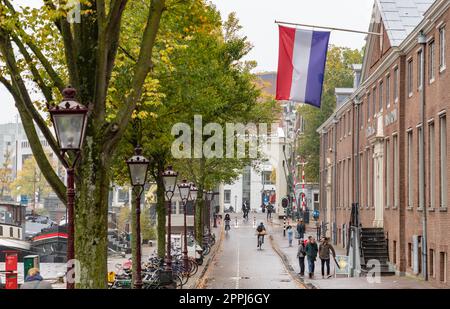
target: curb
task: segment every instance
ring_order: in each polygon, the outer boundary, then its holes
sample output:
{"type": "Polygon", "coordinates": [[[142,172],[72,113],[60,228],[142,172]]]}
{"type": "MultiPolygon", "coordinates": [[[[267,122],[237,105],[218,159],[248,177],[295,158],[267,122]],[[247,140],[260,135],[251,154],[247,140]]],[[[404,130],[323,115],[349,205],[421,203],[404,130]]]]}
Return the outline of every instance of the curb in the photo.
{"type": "Polygon", "coordinates": [[[309,283],[305,282],[303,278],[301,278],[296,274],[294,269],[292,265],[290,264],[289,260],[285,254],[279,249],[274,240],[272,235],[268,235],[271,242],[271,245],[274,250],[279,256],[282,261],[283,264],[290,275],[297,283],[305,289],[318,289],[318,287],[317,287],[311,283],[309,283]]]}
{"type": "Polygon", "coordinates": [[[206,274],[209,268],[211,261],[213,261],[222,243],[224,232],[222,228],[221,231],[219,239],[216,243],[217,246],[211,254],[197,280],[196,281],[189,289],[199,289],[203,288],[204,285],[206,280],[206,274]]]}

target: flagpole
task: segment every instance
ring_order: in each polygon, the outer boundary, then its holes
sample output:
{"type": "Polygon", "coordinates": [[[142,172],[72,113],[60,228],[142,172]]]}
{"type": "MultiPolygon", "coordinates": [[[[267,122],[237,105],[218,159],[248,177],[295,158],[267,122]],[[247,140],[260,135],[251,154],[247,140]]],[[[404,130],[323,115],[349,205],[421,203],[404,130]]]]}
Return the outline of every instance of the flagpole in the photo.
{"type": "Polygon", "coordinates": [[[280,24],[292,25],[299,26],[303,26],[307,27],[316,28],[326,29],[340,31],[357,33],[368,34],[382,36],[382,33],[372,32],[368,32],[356,30],[346,29],[341,28],[329,27],[313,25],[296,23],[287,22],[279,21],[275,20],[275,23],[280,24]]]}

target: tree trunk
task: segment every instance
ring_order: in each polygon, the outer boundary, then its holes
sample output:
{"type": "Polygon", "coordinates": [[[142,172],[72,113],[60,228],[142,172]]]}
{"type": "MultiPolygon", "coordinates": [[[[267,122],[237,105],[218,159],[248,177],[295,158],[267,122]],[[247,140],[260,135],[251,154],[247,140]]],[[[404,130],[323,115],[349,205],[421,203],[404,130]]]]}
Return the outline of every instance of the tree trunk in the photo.
{"type": "Polygon", "coordinates": [[[76,286],[78,288],[107,288],[107,248],[108,242],[107,238],[108,216],[108,195],[111,163],[110,156],[106,155],[100,151],[98,143],[91,137],[86,137],[86,142],[84,147],[79,165],[75,168],[76,174],[75,224],[75,258],[80,262],[81,272],[80,280],[76,286]]]}
{"type": "Polygon", "coordinates": [[[166,212],[165,191],[164,186],[163,179],[160,175],[162,174],[158,171],[158,177],[156,178],[157,186],[157,243],[158,247],[157,250],[159,258],[164,258],[166,249],[166,212]]]}
{"type": "Polygon", "coordinates": [[[195,236],[198,243],[201,244],[203,243],[203,236],[204,228],[203,230],[204,218],[204,210],[206,201],[204,200],[203,195],[203,189],[199,187],[196,206],[195,211],[195,236]]]}

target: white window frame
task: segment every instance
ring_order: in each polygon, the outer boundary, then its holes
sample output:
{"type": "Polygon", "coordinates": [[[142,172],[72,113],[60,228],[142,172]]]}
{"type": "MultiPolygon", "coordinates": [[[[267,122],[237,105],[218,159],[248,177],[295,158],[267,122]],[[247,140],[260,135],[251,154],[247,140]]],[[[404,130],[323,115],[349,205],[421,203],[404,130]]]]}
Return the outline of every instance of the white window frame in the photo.
{"type": "Polygon", "coordinates": [[[439,27],[439,62],[440,72],[443,72],[446,68],[446,39],[445,37],[446,33],[445,24],[439,27]]]}
{"type": "Polygon", "coordinates": [[[440,199],[440,208],[447,208],[447,156],[448,152],[447,147],[447,131],[446,114],[444,113],[439,116],[439,144],[440,142],[439,151],[440,151],[439,162],[440,184],[439,183],[440,199]]]}
{"type": "Polygon", "coordinates": [[[429,84],[432,84],[435,80],[435,40],[433,39],[429,41],[428,46],[428,68],[429,84]]]}
{"type": "Polygon", "coordinates": [[[412,97],[413,93],[413,61],[412,56],[407,62],[407,87],[408,97],[412,97]]]}

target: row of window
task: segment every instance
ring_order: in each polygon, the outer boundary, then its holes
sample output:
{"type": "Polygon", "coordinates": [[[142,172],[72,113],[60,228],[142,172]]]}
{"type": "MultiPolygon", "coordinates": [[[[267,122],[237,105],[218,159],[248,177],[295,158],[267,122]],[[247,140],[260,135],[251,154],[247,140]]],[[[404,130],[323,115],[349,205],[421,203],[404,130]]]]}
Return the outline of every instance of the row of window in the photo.
{"type": "MultiPolygon", "coordinates": [[[[15,237],[14,234],[14,229],[13,227],[9,227],[9,237],[15,237]]],[[[4,231],[4,226],[0,226],[0,236],[6,236],[6,233],[4,231]]],[[[17,229],[17,238],[19,238],[20,240],[21,236],[20,229],[17,229]]]]}
{"type": "MultiPolygon", "coordinates": [[[[439,281],[444,283],[447,282],[447,252],[441,250],[436,257],[437,252],[435,252],[435,249],[430,248],[428,252],[428,273],[431,278],[438,279],[439,281]],[[438,262],[438,266],[437,268],[436,262],[438,262]]],[[[422,257],[421,246],[418,247],[418,252],[414,253],[413,247],[413,243],[408,242],[407,253],[407,264],[409,268],[413,268],[413,263],[416,253],[418,265],[417,264],[419,273],[423,272],[422,271],[422,263],[421,259],[422,257]]],[[[389,256],[394,264],[397,264],[398,260],[397,251],[397,241],[393,239],[392,244],[392,252],[389,256]]]]}
{"type": "MultiPolygon", "coordinates": [[[[184,206],[181,202],[173,201],[172,200],[171,207],[171,214],[184,214],[184,206]]],[[[194,205],[193,201],[187,201],[186,206],[186,215],[194,215],[194,205]]]]}
{"type": "MultiPolygon", "coordinates": [[[[439,119],[438,145],[436,139],[436,133],[434,120],[428,121],[428,136],[427,151],[428,159],[427,163],[428,175],[427,173],[428,183],[427,188],[428,206],[433,210],[436,206],[439,198],[439,205],[442,209],[447,207],[447,135],[446,114],[440,114],[439,119]]],[[[423,171],[422,162],[419,158],[422,154],[419,153],[421,147],[417,147],[422,143],[423,136],[422,127],[418,125],[417,130],[417,144],[415,145],[413,136],[414,132],[411,128],[408,130],[406,136],[406,173],[407,203],[408,208],[412,208],[414,201],[414,183],[416,186],[416,198],[418,207],[423,209],[424,203],[425,193],[420,194],[425,180],[421,174],[417,175],[413,174],[414,171],[423,171]]],[[[385,187],[386,191],[384,203],[386,207],[398,207],[399,201],[399,171],[398,138],[395,133],[392,137],[392,147],[390,138],[386,138],[385,143],[385,152],[384,169],[386,174],[385,181],[385,187]]],[[[361,203],[369,207],[374,205],[373,194],[375,189],[374,177],[375,165],[374,167],[373,149],[369,148],[365,152],[360,154],[360,178],[366,180],[363,188],[362,182],[359,183],[361,195],[361,203]]],[[[337,207],[349,207],[351,200],[351,179],[352,175],[351,166],[351,159],[339,161],[337,167],[337,207]]]]}
{"type": "MultiPolygon", "coordinates": [[[[435,61],[436,57],[436,43],[433,37],[427,44],[428,60],[428,76],[430,85],[435,79],[436,73],[436,65],[435,61]]],[[[439,28],[439,71],[441,72],[445,70],[446,66],[446,40],[445,35],[446,33],[444,25],[439,28]]],[[[421,74],[424,67],[424,62],[423,51],[419,50],[417,53],[417,89],[420,90],[423,81],[422,78],[423,74],[421,74]]],[[[407,66],[407,87],[408,95],[411,96],[413,95],[413,59],[412,57],[408,59],[407,66]]],[[[422,72],[425,73],[425,70],[422,72]]]]}
{"type": "MultiPolygon", "coordinates": [[[[438,145],[436,142],[436,132],[434,119],[428,122],[428,141],[427,145],[428,163],[428,181],[429,185],[427,186],[428,206],[433,209],[436,207],[437,199],[436,193],[438,193],[439,199],[439,205],[442,209],[447,207],[447,134],[446,115],[442,113],[439,117],[438,139],[438,145]],[[436,186],[436,179],[438,182],[436,186]]],[[[423,143],[423,133],[422,126],[417,126],[417,144],[414,143],[414,130],[410,128],[407,132],[407,161],[406,165],[407,199],[407,206],[412,209],[414,202],[414,179],[416,179],[415,183],[417,187],[416,194],[416,198],[418,202],[418,207],[423,209],[425,193],[421,191],[425,180],[421,172],[418,176],[413,174],[413,170],[422,171],[424,167],[419,159],[424,154],[420,153],[420,149],[419,145],[423,143]]]]}

